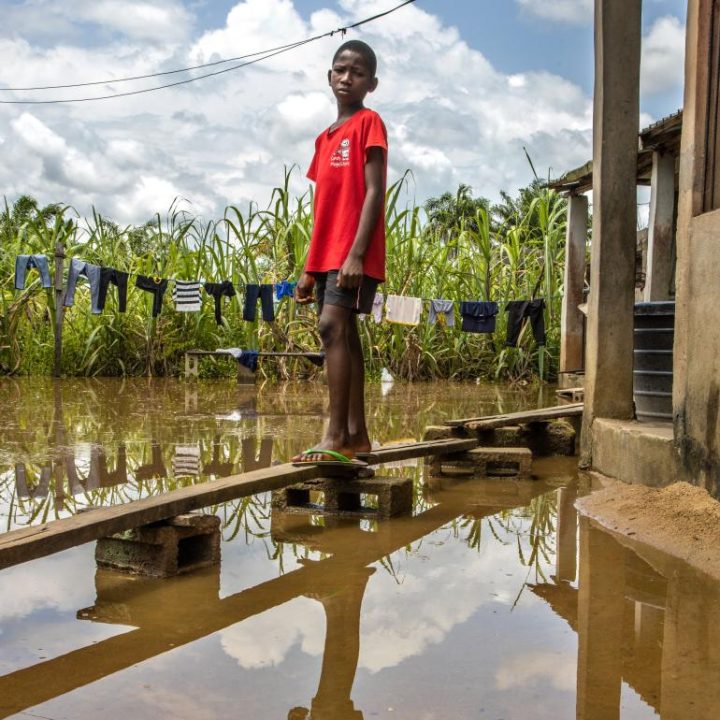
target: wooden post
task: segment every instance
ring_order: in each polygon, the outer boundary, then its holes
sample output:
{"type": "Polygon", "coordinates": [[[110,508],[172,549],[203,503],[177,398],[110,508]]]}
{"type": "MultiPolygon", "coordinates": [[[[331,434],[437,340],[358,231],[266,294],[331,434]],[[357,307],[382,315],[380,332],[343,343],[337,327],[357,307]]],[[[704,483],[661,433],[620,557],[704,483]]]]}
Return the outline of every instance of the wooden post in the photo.
{"type": "Polygon", "coordinates": [[[646,282],[644,292],[644,301],[657,301],[670,299],[674,267],[674,216],[675,194],[675,169],[676,159],[673,154],[654,151],[651,180],[651,194],[648,233],[648,249],[646,282]]]}
{"type": "Polygon", "coordinates": [[[571,195],[568,199],[568,210],[566,240],[566,251],[564,275],[564,290],[562,302],[561,327],[560,373],[575,372],[584,369],[583,342],[583,332],[584,316],[578,308],[584,301],[583,295],[586,261],[586,252],[589,199],[584,195],[571,195]]]}
{"type": "Polygon", "coordinates": [[[54,289],[55,293],[55,312],[54,335],[55,344],[54,351],[54,360],[53,373],[54,377],[60,377],[62,372],[62,332],[64,313],[63,304],[65,291],[63,281],[64,259],[65,259],[64,244],[62,240],[58,240],[56,244],[54,257],[55,261],[54,289]]]}
{"type": "Polygon", "coordinates": [[[595,81],[593,143],[593,230],[591,254],[591,276],[586,344],[585,407],[583,422],[581,464],[587,467],[592,461],[592,423],[595,417],[629,419],[633,418],[633,322],[637,225],[637,171],[642,0],[595,0],[595,81]]]}

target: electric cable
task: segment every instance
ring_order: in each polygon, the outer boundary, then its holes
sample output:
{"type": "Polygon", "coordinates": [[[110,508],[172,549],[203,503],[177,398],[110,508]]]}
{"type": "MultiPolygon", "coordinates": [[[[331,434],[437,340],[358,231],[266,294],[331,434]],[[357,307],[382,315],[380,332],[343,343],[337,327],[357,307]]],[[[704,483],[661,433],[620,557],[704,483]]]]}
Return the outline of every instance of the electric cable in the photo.
{"type": "Polygon", "coordinates": [[[326,37],[331,37],[339,33],[344,36],[348,31],[389,15],[417,0],[406,0],[397,6],[349,25],[295,42],[240,56],[178,69],[143,75],[123,77],[123,78],[58,85],[8,88],[0,88],[0,92],[32,91],[56,89],[65,89],[118,83],[171,75],[203,68],[211,67],[249,58],[255,58],[230,67],[178,81],[148,88],[107,95],[63,99],[41,100],[0,100],[0,104],[58,104],[76,102],[87,102],[132,96],[187,84],[233,71],[289,51],[326,37]]]}

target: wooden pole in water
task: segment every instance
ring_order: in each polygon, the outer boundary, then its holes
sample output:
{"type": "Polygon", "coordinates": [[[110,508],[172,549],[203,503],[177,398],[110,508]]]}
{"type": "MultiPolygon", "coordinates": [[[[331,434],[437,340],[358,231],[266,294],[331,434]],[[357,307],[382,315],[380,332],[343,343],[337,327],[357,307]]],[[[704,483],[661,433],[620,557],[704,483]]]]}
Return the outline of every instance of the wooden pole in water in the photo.
{"type": "Polygon", "coordinates": [[[62,355],[62,330],[64,313],[63,308],[64,294],[63,275],[65,254],[64,249],[64,243],[60,240],[56,242],[55,251],[55,274],[54,278],[55,298],[55,313],[54,336],[55,341],[54,354],[54,366],[53,373],[54,377],[60,377],[61,373],[62,355]]]}

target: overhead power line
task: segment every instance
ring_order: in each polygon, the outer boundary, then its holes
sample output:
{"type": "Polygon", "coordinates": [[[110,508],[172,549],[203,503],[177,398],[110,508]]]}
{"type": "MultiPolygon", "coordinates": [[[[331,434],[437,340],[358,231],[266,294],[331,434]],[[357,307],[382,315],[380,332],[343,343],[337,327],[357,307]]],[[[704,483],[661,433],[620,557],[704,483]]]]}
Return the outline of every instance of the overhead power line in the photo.
{"type": "Polygon", "coordinates": [[[106,95],[62,99],[18,100],[0,100],[0,104],[57,104],[77,102],[88,102],[137,95],[187,84],[237,70],[295,49],[318,40],[340,34],[344,36],[346,32],[389,15],[417,0],[406,0],[396,6],[387,10],[349,25],[295,42],[227,59],[161,72],[111,79],[66,84],[26,87],[8,87],[0,88],[0,92],[10,92],[66,89],[119,83],[166,76],[221,65],[239,60],[248,60],[233,66],[174,82],[147,88],[106,95]]]}

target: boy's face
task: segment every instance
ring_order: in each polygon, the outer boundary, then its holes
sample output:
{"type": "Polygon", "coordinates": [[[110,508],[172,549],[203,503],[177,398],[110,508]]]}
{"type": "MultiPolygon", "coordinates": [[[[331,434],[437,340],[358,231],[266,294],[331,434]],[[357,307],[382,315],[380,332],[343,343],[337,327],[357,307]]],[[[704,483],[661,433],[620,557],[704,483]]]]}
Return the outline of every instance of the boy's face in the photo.
{"type": "Polygon", "coordinates": [[[371,75],[364,58],[360,53],[350,50],[344,50],[335,60],[331,69],[328,73],[328,82],[338,103],[344,105],[353,105],[362,102],[368,93],[374,91],[378,83],[377,79],[371,75]]]}

